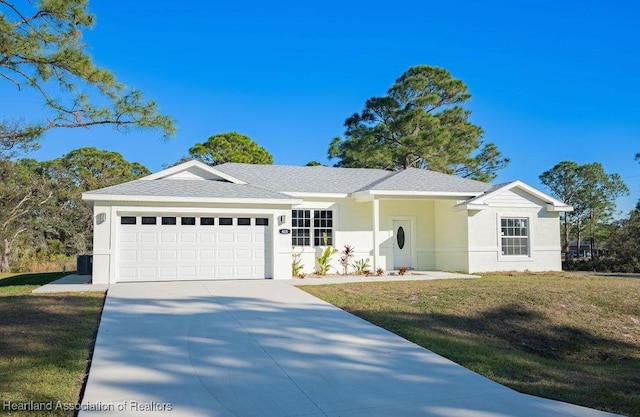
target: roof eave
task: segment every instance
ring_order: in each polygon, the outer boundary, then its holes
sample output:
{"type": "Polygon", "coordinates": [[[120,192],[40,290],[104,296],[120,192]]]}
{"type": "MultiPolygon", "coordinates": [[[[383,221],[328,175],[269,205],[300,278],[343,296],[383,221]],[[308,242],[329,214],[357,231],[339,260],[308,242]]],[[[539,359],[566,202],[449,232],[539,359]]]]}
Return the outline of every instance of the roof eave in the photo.
{"type": "Polygon", "coordinates": [[[91,205],[96,201],[121,202],[146,202],[155,203],[159,202],[174,203],[204,203],[213,204],[217,203],[222,204],[250,204],[273,205],[294,205],[302,203],[302,199],[290,198],[240,198],[236,197],[232,198],[220,197],[201,197],[197,198],[191,197],[165,196],[144,196],[91,194],[83,193],[82,198],[86,203],[91,205]]]}
{"type": "Polygon", "coordinates": [[[549,202],[546,206],[546,210],[550,212],[568,212],[573,211],[573,207],[569,205],[555,205],[549,202]]]}
{"type": "Polygon", "coordinates": [[[469,204],[461,203],[463,204],[458,204],[454,206],[454,210],[457,211],[464,211],[462,210],[471,211],[480,211],[488,209],[490,206],[486,204],[469,204]]]}
{"type": "Polygon", "coordinates": [[[377,197],[416,197],[439,198],[437,197],[446,198],[473,198],[483,193],[481,192],[457,192],[435,191],[419,191],[397,190],[366,190],[353,193],[349,196],[362,200],[371,199],[377,197]]]}
{"type": "Polygon", "coordinates": [[[307,192],[302,192],[282,191],[278,191],[282,194],[288,195],[293,197],[306,198],[345,198],[350,195],[346,193],[329,193],[307,192]]]}

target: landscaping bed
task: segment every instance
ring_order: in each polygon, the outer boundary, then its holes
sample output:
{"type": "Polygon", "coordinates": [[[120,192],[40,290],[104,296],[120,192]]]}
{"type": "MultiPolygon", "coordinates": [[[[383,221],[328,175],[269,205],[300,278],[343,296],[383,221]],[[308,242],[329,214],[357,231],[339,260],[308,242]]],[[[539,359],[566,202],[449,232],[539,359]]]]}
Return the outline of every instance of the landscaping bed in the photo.
{"type": "Polygon", "coordinates": [[[64,276],[61,272],[41,274],[26,274],[10,276],[0,276],[0,386],[1,412],[16,416],[50,415],[74,416],[75,410],[55,410],[56,404],[72,406],[78,403],[104,301],[104,293],[58,294],[35,295],[30,292],[35,288],[64,276]],[[53,404],[54,410],[40,412],[13,410],[5,405],[6,401],[18,407],[38,407],[39,403],[53,404]]]}
{"type": "Polygon", "coordinates": [[[302,287],[308,292],[494,380],[521,392],[631,416],[640,416],[640,280],[629,278],[590,277],[565,274],[504,274],[487,276],[473,280],[445,280],[390,282],[374,282],[302,287]]]}

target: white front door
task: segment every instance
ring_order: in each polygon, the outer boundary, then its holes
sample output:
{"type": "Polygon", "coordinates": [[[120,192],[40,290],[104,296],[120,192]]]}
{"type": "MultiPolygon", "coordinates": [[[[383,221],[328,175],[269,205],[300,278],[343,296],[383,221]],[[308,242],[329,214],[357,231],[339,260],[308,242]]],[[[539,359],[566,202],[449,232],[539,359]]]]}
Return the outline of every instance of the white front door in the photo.
{"type": "Polygon", "coordinates": [[[393,261],[394,269],[398,269],[399,267],[403,267],[412,268],[411,228],[411,222],[408,220],[393,220],[393,261]]]}

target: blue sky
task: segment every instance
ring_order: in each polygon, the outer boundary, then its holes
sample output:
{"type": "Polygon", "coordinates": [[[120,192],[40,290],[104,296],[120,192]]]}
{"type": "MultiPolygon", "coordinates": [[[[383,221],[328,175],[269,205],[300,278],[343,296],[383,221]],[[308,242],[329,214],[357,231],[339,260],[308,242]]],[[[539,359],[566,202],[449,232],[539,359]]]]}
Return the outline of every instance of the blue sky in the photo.
{"type": "MultiPolygon", "coordinates": [[[[519,179],[542,189],[537,176],[564,159],[580,163],[601,162],[607,172],[619,172],[633,194],[619,200],[619,209],[627,213],[640,198],[640,164],[632,159],[640,149],[640,30],[640,4],[630,1],[498,1],[297,2],[137,1],[111,0],[89,4],[98,19],[95,28],[84,35],[96,63],[113,71],[122,82],[143,92],[157,101],[160,109],[176,118],[178,130],[174,139],[163,141],[158,132],[135,131],[124,135],[109,129],[50,131],[45,137],[40,150],[27,156],[48,160],[85,145],[121,152],[129,161],[138,161],[155,171],[187,154],[189,147],[215,134],[234,130],[249,136],[272,154],[276,164],[305,164],[312,159],[325,163],[329,140],[344,133],[344,119],[361,110],[369,96],[383,95],[396,78],[412,65],[423,64],[443,67],[465,82],[473,96],[468,105],[474,122],[485,130],[484,141],[493,142],[512,163],[500,173],[497,182],[519,179]]],[[[44,106],[5,84],[0,84],[0,115],[37,116],[44,106]]]]}

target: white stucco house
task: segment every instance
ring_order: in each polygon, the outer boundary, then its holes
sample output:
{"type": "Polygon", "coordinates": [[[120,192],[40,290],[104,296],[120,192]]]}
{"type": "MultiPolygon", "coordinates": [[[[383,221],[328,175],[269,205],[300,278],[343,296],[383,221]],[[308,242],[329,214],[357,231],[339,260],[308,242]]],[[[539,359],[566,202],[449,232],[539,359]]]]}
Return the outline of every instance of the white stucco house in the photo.
{"type": "MultiPolygon", "coordinates": [[[[134,181],[84,193],[82,198],[94,208],[93,283],[144,281],[221,279],[291,278],[292,251],[300,252],[305,273],[315,270],[315,256],[320,253],[325,242],[339,249],[348,244],[355,248],[354,260],[369,259],[370,269],[394,270],[402,266],[415,269],[478,272],[514,270],[544,271],[561,269],[559,214],[571,207],[520,181],[494,185],[430,171],[415,169],[394,172],[383,170],[296,166],[258,165],[228,163],[211,167],[196,161],[190,161],[134,181]]],[[[338,255],[332,261],[338,267],[338,255]]]]}

